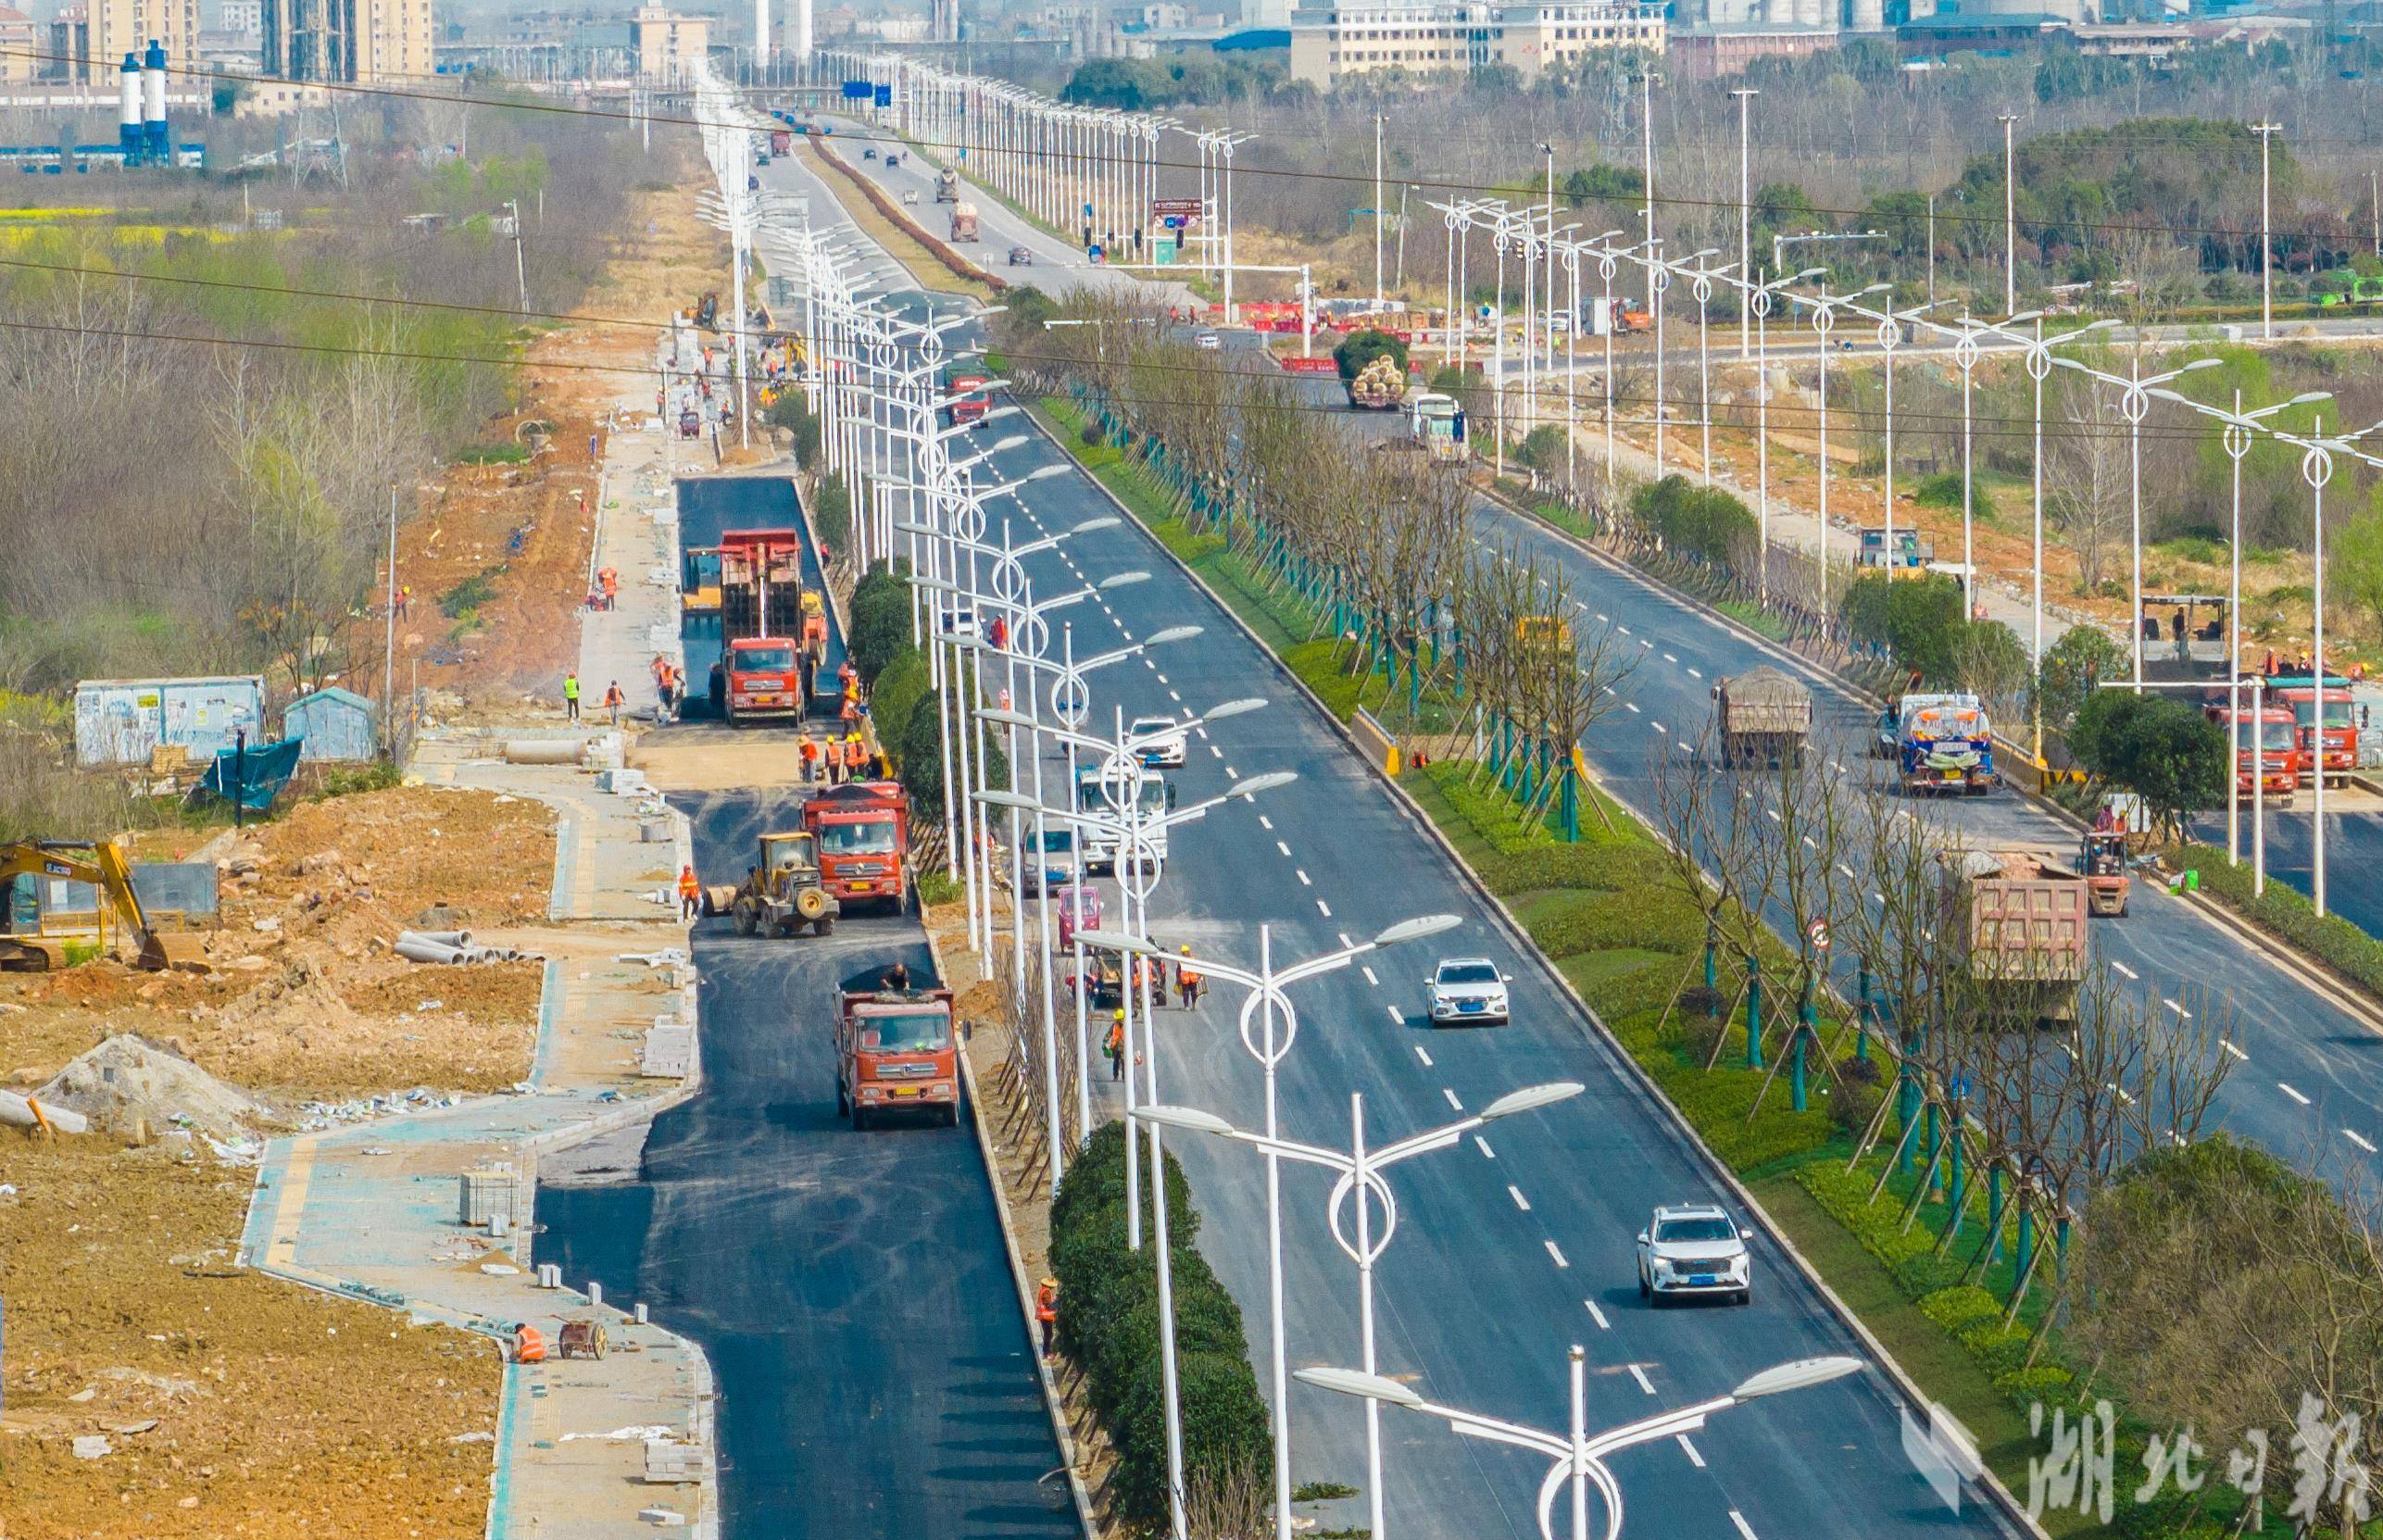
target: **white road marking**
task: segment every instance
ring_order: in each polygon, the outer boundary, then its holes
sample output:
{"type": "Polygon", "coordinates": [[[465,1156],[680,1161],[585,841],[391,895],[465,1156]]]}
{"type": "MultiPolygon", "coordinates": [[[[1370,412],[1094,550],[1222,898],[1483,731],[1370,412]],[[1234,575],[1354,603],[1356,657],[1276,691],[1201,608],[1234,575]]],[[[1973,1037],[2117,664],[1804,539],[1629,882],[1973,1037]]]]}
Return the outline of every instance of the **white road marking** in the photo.
{"type": "Polygon", "coordinates": [[[1549,1239],[1542,1242],[1556,1266],[1561,1269],[1568,1269],[1569,1263],[1553,1240],[1549,1239]]]}
{"type": "Polygon", "coordinates": [[[1530,1212],[1531,1206],[1526,1198],[1515,1185],[1510,1183],[1507,1190],[1520,1211],[1530,1212]]]}
{"type": "Polygon", "coordinates": [[[1640,644],[1643,649],[1652,650],[1652,643],[1649,641],[1641,637],[1640,644]]]}
{"type": "Polygon", "coordinates": [[[1167,677],[1162,671],[1157,674],[1157,682],[1164,685],[1170,682],[1167,677]]]}
{"type": "Polygon", "coordinates": [[[1484,1158],[1493,1160],[1497,1158],[1494,1150],[1483,1135],[1475,1134],[1474,1139],[1477,1147],[1484,1158]]]}
{"type": "Polygon", "coordinates": [[[1654,730],[1661,733],[1668,734],[1668,731],[1662,722],[1650,720],[1650,724],[1654,730]]]}
{"type": "Polygon", "coordinates": [[[1394,1023],[1401,1026],[1405,1025],[1405,1018],[1398,1007],[1386,1005],[1386,1010],[1394,1023]]]}
{"type": "Polygon", "coordinates": [[[1260,814],[1259,820],[1262,828],[1270,832],[1273,828],[1268,816],[1260,814]]]}
{"type": "Polygon", "coordinates": [[[1601,622],[1609,621],[1609,618],[1604,612],[1597,612],[1596,618],[1601,622]]]}
{"type": "Polygon", "coordinates": [[[1736,1527],[1743,1540],[1759,1540],[1739,1512],[1734,1509],[1728,1511],[1728,1517],[1736,1527]]]}
{"type": "Polygon", "coordinates": [[[2122,962],[2113,959],[2112,967],[2131,981],[2138,981],[2140,977],[2133,970],[2122,962]]]}
{"type": "Polygon", "coordinates": [[[2239,1061],[2248,1063],[2250,1058],[2247,1053],[2236,1046],[2230,1040],[2220,1039],[2220,1046],[2227,1053],[2231,1055],[2239,1061]]]}
{"type": "Polygon", "coordinates": [[[2288,1083],[2279,1082],[2277,1087],[2298,1103],[2305,1107],[2313,1104],[2311,1099],[2288,1083]]]}
{"type": "Polygon", "coordinates": [[[1155,672],[1156,669],[1155,661],[1146,657],[1143,660],[1148,668],[1151,670],[1155,672]]]}
{"type": "Polygon", "coordinates": [[[1874,890],[1871,895],[1874,901],[1883,907],[1887,904],[1883,895],[1874,890]]]}
{"type": "Polygon", "coordinates": [[[1621,626],[1617,625],[1615,628],[1620,634],[1628,635],[1631,633],[1626,626],[1621,626]]]}
{"type": "Polygon", "coordinates": [[[1351,948],[1356,945],[1346,932],[1341,932],[1336,934],[1343,948],[1351,948]]]}
{"type": "Polygon", "coordinates": [[[1332,918],[1332,913],[1325,902],[1319,898],[1316,902],[1318,909],[1323,918],[1328,919],[1332,918]]]}
{"type": "Polygon", "coordinates": [[[1780,814],[1774,808],[1765,808],[1764,812],[1775,822],[1782,822],[1780,814]]]}
{"type": "Polygon", "coordinates": [[[1585,1306],[1598,1327],[1601,1330],[1610,1330],[1610,1322],[1598,1305],[1592,1300],[1584,1300],[1585,1306]]]}
{"type": "Polygon", "coordinates": [[[1697,1469],[1706,1469],[1706,1461],[1685,1433],[1675,1435],[1680,1447],[1697,1469]]]}
{"type": "Polygon", "coordinates": [[[1675,664],[1680,660],[1674,655],[1667,652],[1662,655],[1665,661],[1675,664]]]}
{"type": "Polygon", "coordinates": [[[2184,1008],[2175,999],[2164,997],[2163,1004],[2178,1014],[2181,1019],[2189,1020],[2192,1014],[2184,1008]]]}
{"type": "Polygon", "coordinates": [[[1296,875],[1302,885],[1309,886],[1312,885],[1310,878],[1303,869],[1296,870],[1296,875]]]}
{"type": "Polygon", "coordinates": [[[1182,697],[1178,692],[1171,688],[1169,694],[1172,700],[1180,705],[1182,697]]]}
{"type": "Polygon", "coordinates": [[[1370,986],[1379,987],[1379,981],[1369,966],[1361,966],[1361,970],[1370,986]]]}
{"type": "Polygon", "coordinates": [[[1634,1362],[1627,1366],[1628,1371],[1645,1394],[1651,1396],[1656,1394],[1655,1388],[1640,1365],[1634,1362]]]}
{"type": "Polygon", "coordinates": [[[1220,747],[1211,743],[1207,746],[1210,746],[1212,757],[1221,759],[1222,757],[1222,752],[1220,747]]]}
{"type": "Polygon", "coordinates": [[[1286,843],[1277,840],[1277,848],[1281,855],[1287,858],[1291,856],[1291,852],[1286,843]]]}
{"type": "Polygon", "coordinates": [[[1626,709],[1635,714],[1640,714],[1640,707],[1634,702],[1625,701],[1624,704],[1626,709]]]}
{"type": "Polygon", "coordinates": [[[2377,1146],[2360,1134],[2353,1131],[2344,1130],[2344,1136],[2371,1155],[2377,1153],[2377,1146]]]}
{"type": "Polygon", "coordinates": [[[1837,863],[1837,870],[1849,880],[1852,880],[1856,877],[1854,872],[1843,863],[1837,863]]]}
{"type": "Polygon", "coordinates": [[[1453,1109],[1461,1112],[1464,1110],[1461,1103],[1451,1089],[1443,1087],[1443,1094],[1453,1109]]]}
{"type": "Polygon", "coordinates": [[[1422,1063],[1428,1068],[1433,1066],[1433,1061],[1422,1045],[1416,1044],[1414,1050],[1422,1063]]]}
{"type": "Polygon", "coordinates": [[[1229,765],[1225,767],[1225,772],[1229,779],[1235,780],[1238,779],[1237,770],[1229,765]]]}
{"type": "Polygon", "coordinates": [[[1704,677],[1699,670],[1690,665],[1686,670],[1693,677],[1700,680],[1704,677]]]}
{"type": "Polygon", "coordinates": [[[1809,848],[1817,849],[1816,844],[1811,836],[1807,835],[1802,837],[1802,844],[1809,848]]]}

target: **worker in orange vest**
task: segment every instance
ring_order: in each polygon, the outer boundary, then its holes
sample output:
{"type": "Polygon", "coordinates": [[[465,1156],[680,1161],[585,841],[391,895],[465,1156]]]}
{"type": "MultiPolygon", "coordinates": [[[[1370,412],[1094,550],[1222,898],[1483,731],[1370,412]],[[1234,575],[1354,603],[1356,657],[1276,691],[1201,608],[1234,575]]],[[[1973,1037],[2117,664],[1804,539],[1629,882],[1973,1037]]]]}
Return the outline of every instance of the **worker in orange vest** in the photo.
{"type": "Polygon", "coordinates": [[[1177,966],[1178,996],[1180,1005],[1186,1009],[1195,1008],[1204,983],[1203,976],[1193,968],[1189,946],[1185,945],[1180,948],[1180,960],[1177,966]]]}
{"type": "Polygon", "coordinates": [[[517,1322],[514,1328],[515,1362],[521,1364],[543,1363],[546,1355],[546,1342],[542,1332],[525,1322],[517,1322]]]}
{"type": "Polygon", "coordinates": [[[701,905],[701,889],[691,865],[684,865],[677,881],[677,889],[682,904],[682,919],[690,920],[699,916],[701,905]]]}
{"type": "Polygon", "coordinates": [[[608,685],[604,703],[609,714],[610,725],[616,727],[620,725],[621,709],[625,702],[625,696],[616,679],[608,685]]]}
{"type": "Polygon", "coordinates": [[[819,747],[817,741],[806,731],[800,737],[798,750],[802,782],[808,784],[816,779],[819,747]]]}
{"type": "Polygon", "coordinates": [[[1054,1356],[1059,1284],[1056,1277],[1045,1276],[1042,1280],[1035,1297],[1035,1314],[1040,1328],[1042,1356],[1047,1361],[1054,1356]]]}
{"type": "Polygon", "coordinates": [[[1112,1063],[1112,1082],[1123,1080],[1124,1071],[1124,1012],[1120,1008],[1113,1012],[1110,1027],[1103,1047],[1112,1063]]]}
{"type": "Polygon", "coordinates": [[[861,779],[866,758],[866,749],[861,736],[856,732],[847,736],[843,746],[845,768],[847,779],[855,781],[861,779]]]}

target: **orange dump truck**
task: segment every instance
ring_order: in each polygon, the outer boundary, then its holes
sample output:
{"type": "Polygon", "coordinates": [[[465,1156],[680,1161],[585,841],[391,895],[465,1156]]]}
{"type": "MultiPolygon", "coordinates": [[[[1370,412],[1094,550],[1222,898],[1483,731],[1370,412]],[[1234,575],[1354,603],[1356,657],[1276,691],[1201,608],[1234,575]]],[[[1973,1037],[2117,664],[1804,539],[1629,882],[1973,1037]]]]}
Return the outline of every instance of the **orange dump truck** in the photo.
{"type": "Polygon", "coordinates": [[[872,901],[896,913],[904,907],[909,889],[906,795],[898,783],[890,781],[848,782],[814,796],[801,806],[802,827],[816,836],[821,887],[848,910],[872,901]]]}
{"type": "Polygon", "coordinates": [[[856,1131],[866,1127],[883,1113],[923,1109],[947,1126],[957,1124],[959,1108],[959,1083],[952,992],[933,983],[892,978],[881,967],[848,977],[838,987],[835,1005],[836,1090],[839,1114],[848,1114],[856,1131]]]}
{"type": "Polygon", "coordinates": [[[1987,1007],[2015,1023],[2063,1024],[2074,1020],[2086,961],[2086,926],[2091,900],[2088,883],[2041,852],[2000,849],[1945,852],[1941,857],[1943,902],[1970,978],[1987,1007]]]}

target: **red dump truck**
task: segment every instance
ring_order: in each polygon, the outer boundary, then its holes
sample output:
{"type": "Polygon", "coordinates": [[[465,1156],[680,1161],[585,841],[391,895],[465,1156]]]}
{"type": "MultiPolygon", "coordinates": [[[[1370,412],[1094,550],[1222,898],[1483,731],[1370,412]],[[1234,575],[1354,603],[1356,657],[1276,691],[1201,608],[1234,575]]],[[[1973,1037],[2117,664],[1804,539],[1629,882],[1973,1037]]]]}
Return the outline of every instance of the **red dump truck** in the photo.
{"type": "Polygon", "coordinates": [[[985,419],[989,409],[989,398],[985,388],[989,384],[989,377],[980,372],[955,372],[948,377],[946,389],[948,418],[953,426],[980,424],[985,419]]]}
{"type": "Polygon", "coordinates": [[[847,910],[872,901],[896,913],[904,907],[909,891],[907,800],[899,783],[889,781],[849,782],[811,797],[801,808],[802,827],[816,836],[822,887],[847,910]]]}
{"type": "Polygon", "coordinates": [[[809,711],[817,670],[825,652],[824,619],[818,596],[803,590],[801,535],[793,528],[724,532],[717,549],[721,659],[714,665],[710,683],[715,711],[733,725],[765,718],[799,718],[809,711]]]}
{"type": "Polygon", "coordinates": [[[2298,769],[2301,784],[2314,784],[2313,778],[2322,772],[2329,787],[2345,784],[2359,762],[2360,708],[2355,705],[2348,678],[2331,675],[2322,681],[2303,676],[2268,680],[2265,698],[2292,712],[2297,726],[2298,769]],[[2318,727],[2319,693],[2322,696],[2323,725],[2318,727]],[[2320,767],[2320,731],[2322,737],[2322,762],[2320,767]]]}
{"type": "Polygon", "coordinates": [[[836,1090],[838,1113],[849,1116],[855,1130],[864,1129],[884,1113],[923,1109],[948,1127],[958,1122],[960,1096],[952,993],[931,981],[909,980],[878,967],[845,979],[838,988],[835,1001],[836,1090]]]}
{"type": "Polygon", "coordinates": [[[771,131],[770,139],[770,148],[771,155],[784,156],[791,153],[793,134],[791,129],[778,129],[771,131]]]}
{"type": "MultiPolygon", "coordinates": [[[[2043,853],[2020,849],[1947,851],[1942,854],[1942,903],[1982,1008],[2013,1025],[2067,1023],[2075,1019],[2076,996],[2085,973],[2087,918],[2092,900],[2087,882],[2043,853]]],[[[2116,890],[2123,913],[2124,885],[2116,890]]]]}

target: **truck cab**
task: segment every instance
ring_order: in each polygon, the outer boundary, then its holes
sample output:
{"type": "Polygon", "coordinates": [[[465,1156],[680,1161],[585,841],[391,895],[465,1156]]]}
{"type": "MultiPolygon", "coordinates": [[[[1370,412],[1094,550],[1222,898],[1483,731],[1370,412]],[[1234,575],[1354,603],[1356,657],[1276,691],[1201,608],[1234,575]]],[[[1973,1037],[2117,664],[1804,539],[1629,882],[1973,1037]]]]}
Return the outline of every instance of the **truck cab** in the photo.
{"type": "Polygon", "coordinates": [[[805,704],[796,644],[789,637],[738,638],[725,644],[719,680],[721,714],[732,726],[766,718],[792,718],[801,716],[805,704]]]}
{"type": "Polygon", "coordinates": [[[802,826],[817,837],[822,888],[847,907],[872,901],[891,911],[899,911],[907,898],[907,801],[898,782],[851,782],[816,795],[802,806],[802,826]]]}
{"type": "Polygon", "coordinates": [[[2228,731],[2237,751],[2236,783],[2239,794],[2247,799],[2257,794],[2288,807],[2301,781],[2304,764],[2294,711],[2270,705],[2255,712],[2249,707],[2228,708],[2221,700],[2206,710],[2211,720],[2228,731]]]}
{"type": "Polygon", "coordinates": [[[989,382],[988,377],[980,372],[955,372],[948,377],[947,387],[947,415],[953,426],[979,424],[986,418],[989,407],[985,388],[989,382]]]}
{"type": "Polygon", "coordinates": [[[2357,765],[2361,727],[2360,715],[2346,679],[2304,679],[2271,683],[2268,694],[2293,716],[2299,761],[2297,771],[2300,784],[2311,784],[2315,774],[2323,773],[2328,785],[2342,785],[2357,765]],[[2323,717],[2321,766],[2318,719],[2321,693],[2323,717]]]}
{"type": "Polygon", "coordinates": [[[866,1128],[882,1115],[917,1108],[928,1111],[947,1127],[958,1123],[960,1093],[952,993],[932,982],[905,983],[889,978],[885,968],[873,968],[845,979],[837,990],[835,1020],[837,1110],[850,1117],[855,1131],[866,1128]]]}

